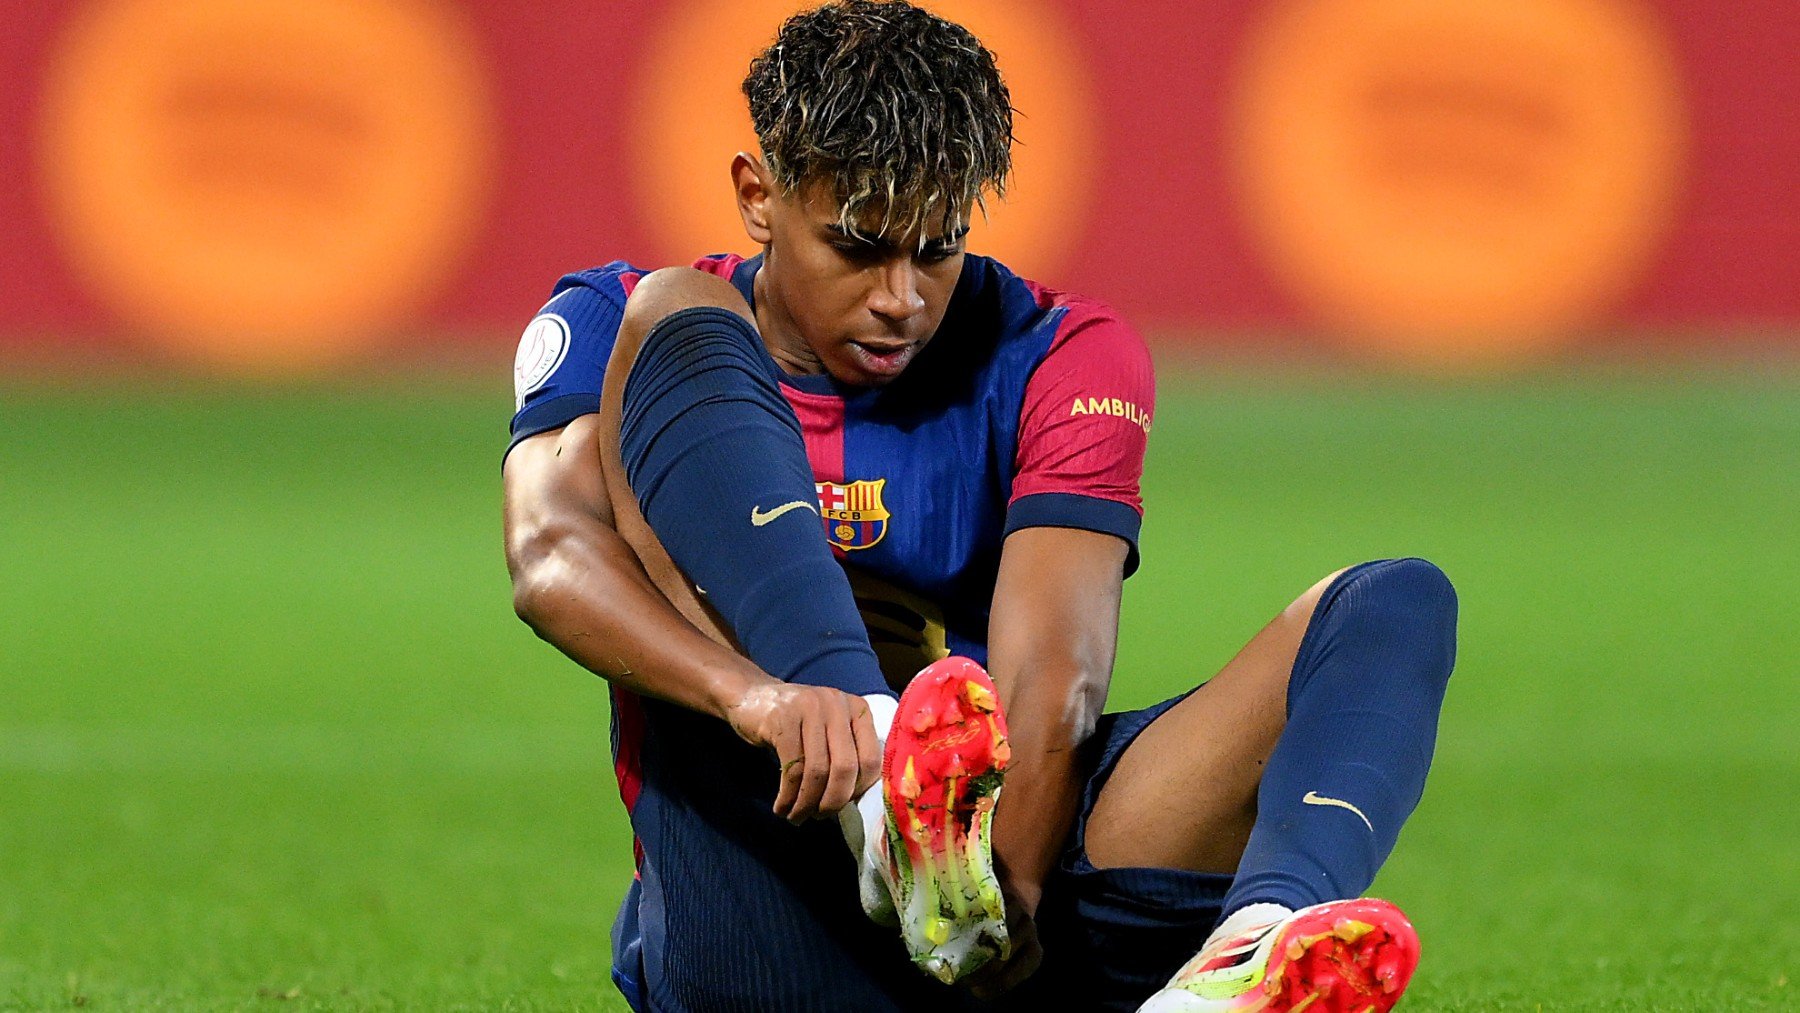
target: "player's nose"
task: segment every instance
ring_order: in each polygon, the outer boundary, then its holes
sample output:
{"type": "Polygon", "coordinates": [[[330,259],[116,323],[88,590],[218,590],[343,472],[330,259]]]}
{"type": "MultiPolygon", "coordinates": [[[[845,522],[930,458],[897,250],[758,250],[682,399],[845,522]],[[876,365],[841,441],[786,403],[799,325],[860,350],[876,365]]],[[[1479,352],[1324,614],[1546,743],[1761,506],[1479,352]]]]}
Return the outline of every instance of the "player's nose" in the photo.
{"type": "Polygon", "coordinates": [[[925,308],[925,301],[919,289],[918,269],[910,257],[901,257],[883,266],[869,305],[871,312],[893,321],[903,321],[921,313],[925,308]]]}

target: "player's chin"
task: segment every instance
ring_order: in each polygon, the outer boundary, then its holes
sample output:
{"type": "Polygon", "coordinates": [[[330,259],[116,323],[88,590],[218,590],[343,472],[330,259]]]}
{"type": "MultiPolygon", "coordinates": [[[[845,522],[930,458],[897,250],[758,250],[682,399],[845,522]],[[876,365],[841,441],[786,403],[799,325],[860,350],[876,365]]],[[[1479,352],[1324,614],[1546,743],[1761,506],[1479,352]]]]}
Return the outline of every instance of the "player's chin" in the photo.
{"type": "Polygon", "coordinates": [[[833,376],[840,382],[857,386],[880,387],[892,382],[900,376],[916,356],[923,343],[917,342],[899,346],[881,346],[852,341],[840,346],[839,353],[829,365],[833,376]]]}

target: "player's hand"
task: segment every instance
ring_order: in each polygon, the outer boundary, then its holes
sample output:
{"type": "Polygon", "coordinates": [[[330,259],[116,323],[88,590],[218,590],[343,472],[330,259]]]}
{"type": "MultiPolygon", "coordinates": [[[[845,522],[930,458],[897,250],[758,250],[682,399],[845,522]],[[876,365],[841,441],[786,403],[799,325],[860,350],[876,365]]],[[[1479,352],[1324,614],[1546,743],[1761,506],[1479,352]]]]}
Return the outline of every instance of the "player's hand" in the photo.
{"type": "Polygon", "coordinates": [[[975,997],[984,1000],[992,1000],[1024,983],[1041,966],[1043,955],[1035,923],[1035,914],[1041,891],[1010,885],[1002,881],[1010,951],[1007,960],[988,964],[963,982],[975,997]]]}
{"type": "Polygon", "coordinates": [[[881,759],[878,741],[867,700],[830,688],[776,682],[753,687],[727,713],[727,720],[744,741],[773,750],[781,766],[780,787],[772,808],[775,814],[794,823],[837,812],[879,780],[881,759]]]}

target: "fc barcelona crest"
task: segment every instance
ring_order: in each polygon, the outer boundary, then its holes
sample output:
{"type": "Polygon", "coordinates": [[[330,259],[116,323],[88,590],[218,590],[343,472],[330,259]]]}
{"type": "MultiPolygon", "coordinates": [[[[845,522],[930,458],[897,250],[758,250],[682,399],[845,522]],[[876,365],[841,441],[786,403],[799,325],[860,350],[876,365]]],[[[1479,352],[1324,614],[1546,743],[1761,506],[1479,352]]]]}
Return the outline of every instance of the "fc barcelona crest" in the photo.
{"type": "Polygon", "coordinates": [[[890,516],[883,503],[883,490],[887,479],[857,481],[846,484],[823,482],[816,483],[820,504],[820,512],[829,543],[840,550],[852,551],[870,548],[880,542],[886,533],[890,516]]]}

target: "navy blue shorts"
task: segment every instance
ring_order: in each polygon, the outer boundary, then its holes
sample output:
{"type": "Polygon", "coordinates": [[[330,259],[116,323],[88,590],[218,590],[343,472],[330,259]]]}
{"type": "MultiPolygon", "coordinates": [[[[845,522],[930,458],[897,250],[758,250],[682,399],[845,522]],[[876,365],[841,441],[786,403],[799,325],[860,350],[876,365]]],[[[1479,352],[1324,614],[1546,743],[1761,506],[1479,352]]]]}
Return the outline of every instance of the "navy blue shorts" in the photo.
{"type": "MultiPolygon", "coordinates": [[[[971,1013],[1058,1008],[1131,1013],[1200,948],[1216,921],[1232,876],[1153,868],[1097,869],[1086,856],[1085,834],[1090,811],[1124,751],[1149,724],[1186,695],[1143,710],[1104,715],[1079,756],[1085,776],[1080,808],[1065,852],[1046,883],[1037,921],[1046,957],[1043,967],[1021,989],[992,1004],[974,1001],[965,990],[937,985],[908,965],[894,932],[872,926],[855,908],[850,860],[833,823],[812,824],[806,835],[818,837],[816,862],[843,863],[845,917],[828,928],[790,919],[766,919],[753,915],[756,904],[724,900],[725,881],[711,883],[719,892],[685,917],[691,931],[668,936],[659,964],[688,984],[710,980],[747,984],[743,961],[730,959],[730,941],[746,933],[781,936],[787,960],[728,1001],[719,994],[682,999],[679,988],[646,988],[646,965],[655,958],[636,943],[646,927],[639,920],[637,902],[666,892],[656,880],[636,884],[615,928],[615,981],[637,1010],[696,1012],[700,1009],[811,1011],[932,1009],[935,1013],[971,1013]],[[788,992],[783,998],[761,994],[768,989],[788,992]]],[[[729,853],[727,842],[709,836],[684,840],[688,847],[668,849],[672,856],[729,853]]],[[[740,866],[733,880],[761,874],[762,861],[780,862],[781,856],[766,855],[754,865],[740,866]]],[[[646,905],[646,913],[669,910],[665,902],[646,905]]],[[[674,884],[691,879],[689,874],[669,874],[674,884]]]]}
{"type": "Polygon", "coordinates": [[[1132,1013],[1200,948],[1220,917],[1220,905],[1232,881],[1231,875],[1156,868],[1095,868],[1085,850],[1086,826],[1092,807],[1124,752],[1152,721],[1185,698],[1185,694],[1145,709],[1105,715],[1084,748],[1082,763],[1087,773],[1079,812],[1069,845],[1046,885],[1037,923],[1046,958],[1043,967],[1019,991],[998,1003],[995,1009],[1065,1008],[1132,1013]]]}

